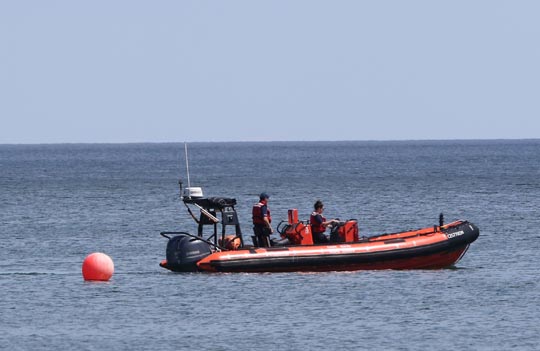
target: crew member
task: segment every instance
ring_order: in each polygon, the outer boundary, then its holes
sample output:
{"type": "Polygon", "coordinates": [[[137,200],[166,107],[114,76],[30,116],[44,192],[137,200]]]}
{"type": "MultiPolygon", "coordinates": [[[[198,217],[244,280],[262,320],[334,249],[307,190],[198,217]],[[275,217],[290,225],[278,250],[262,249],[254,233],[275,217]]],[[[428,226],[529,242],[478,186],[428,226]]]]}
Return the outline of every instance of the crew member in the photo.
{"type": "Polygon", "coordinates": [[[254,205],[252,210],[253,226],[254,232],[257,242],[255,245],[261,247],[271,247],[269,235],[273,233],[273,230],[271,224],[271,217],[270,210],[268,207],[269,194],[262,192],[259,197],[260,201],[254,205]]]}
{"type": "Polygon", "coordinates": [[[324,209],[323,203],[319,200],[317,200],[314,205],[314,211],[310,217],[310,222],[312,233],[314,243],[325,243],[329,242],[329,240],[324,233],[327,227],[334,223],[339,223],[339,221],[335,219],[329,220],[327,221],[325,217],[321,216],[324,209]]]}

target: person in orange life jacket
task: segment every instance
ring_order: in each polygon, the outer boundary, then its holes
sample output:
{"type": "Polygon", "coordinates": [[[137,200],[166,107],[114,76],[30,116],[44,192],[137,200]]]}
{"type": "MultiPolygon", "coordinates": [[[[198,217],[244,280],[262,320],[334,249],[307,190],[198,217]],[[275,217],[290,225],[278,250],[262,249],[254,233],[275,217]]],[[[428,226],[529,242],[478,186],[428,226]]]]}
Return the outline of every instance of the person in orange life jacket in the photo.
{"type": "Polygon", "coordinates": [[[269,195],[263,192],[259,195],[260,201],[253,206],[252,213],[253,217],[254,233],[257,238],[258,246],[265,247],[270,247],[271,245],[269,236],[274,232],[271,225],[271,217],[270,210],[268,206],[269,195]]]}
{"type": "Polygon", "coordinates": [[[324,234],[327,227],[334,223],[339,223],[339,221],[335,219],[329,220],[327,221],[325,217],[321,216],[324,209],[323,203],[319,200],[317,200],[314,205],[314,211],[310,217],[310,222],[312,233],[314,243],[326,243],[330,241],[324,234]]]}

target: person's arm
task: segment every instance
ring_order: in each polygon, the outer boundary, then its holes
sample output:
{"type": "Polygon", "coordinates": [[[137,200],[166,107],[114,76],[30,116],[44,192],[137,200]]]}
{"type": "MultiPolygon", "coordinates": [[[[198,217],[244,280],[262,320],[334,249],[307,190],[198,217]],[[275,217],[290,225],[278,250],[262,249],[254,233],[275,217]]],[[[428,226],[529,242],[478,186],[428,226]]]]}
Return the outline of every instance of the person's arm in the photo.
{"type": "Polygon", "coordinates": [[[267,208],[265,205],[262,209],[262,211],[263,219],[267,227],[269,228],[271,234],[272,232],[273,234],[273,230],[270,222],[268,218],[267,212],[267,208]]]}
{"type": "Polygon", "coordinates": [[[338,223],[339,221],[335,219],[332,219],[324,222],[322,222],[322,226],[323,225],[326,227],[334,223],[338,223]]]}
{"type": "Polygon", "coordinates": [[[267,216],[265,216],[264,219],[265,222],[270,231],[270,233],[273,233],[273,230],[270,222],[269,221],[267,216]]]}
{"type": "Polygon", "coordinates": [[[334,219],[326,221],[323,220],[323,216],[321,214],[317,214],[314,218],[314,219],[317,223],[322,225],[322,226],[326,227],[335,222],[338,222],[334,219]]]}

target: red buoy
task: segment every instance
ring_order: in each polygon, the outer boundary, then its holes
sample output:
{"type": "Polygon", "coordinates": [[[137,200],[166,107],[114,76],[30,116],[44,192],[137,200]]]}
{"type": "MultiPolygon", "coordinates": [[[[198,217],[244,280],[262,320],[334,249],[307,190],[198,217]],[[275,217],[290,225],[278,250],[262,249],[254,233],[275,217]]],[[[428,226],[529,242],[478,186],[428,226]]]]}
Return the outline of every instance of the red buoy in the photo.
{"type": "Polygon", "coordinates": [[[89,281],[89,280],[106,281],[110,279],[113,274],[114,270],[114,265],[112,259],[107,255],[103,253],[97,252],[88,255],[85,259],[82,266],[82,272],[84,280],[89,281]]]}

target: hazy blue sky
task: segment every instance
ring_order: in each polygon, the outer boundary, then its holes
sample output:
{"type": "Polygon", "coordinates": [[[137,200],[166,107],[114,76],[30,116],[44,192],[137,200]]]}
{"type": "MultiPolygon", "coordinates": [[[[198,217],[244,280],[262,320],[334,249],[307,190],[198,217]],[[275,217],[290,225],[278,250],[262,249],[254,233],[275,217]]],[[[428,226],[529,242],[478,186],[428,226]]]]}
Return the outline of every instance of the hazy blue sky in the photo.
{"type": "Polygon", "coordinates": [[[540,1],[383,1],[278,1],[20,1],[0,0],[0,143],[113,142],[326,140],[480,139],[540,138],[540,1]]]}

